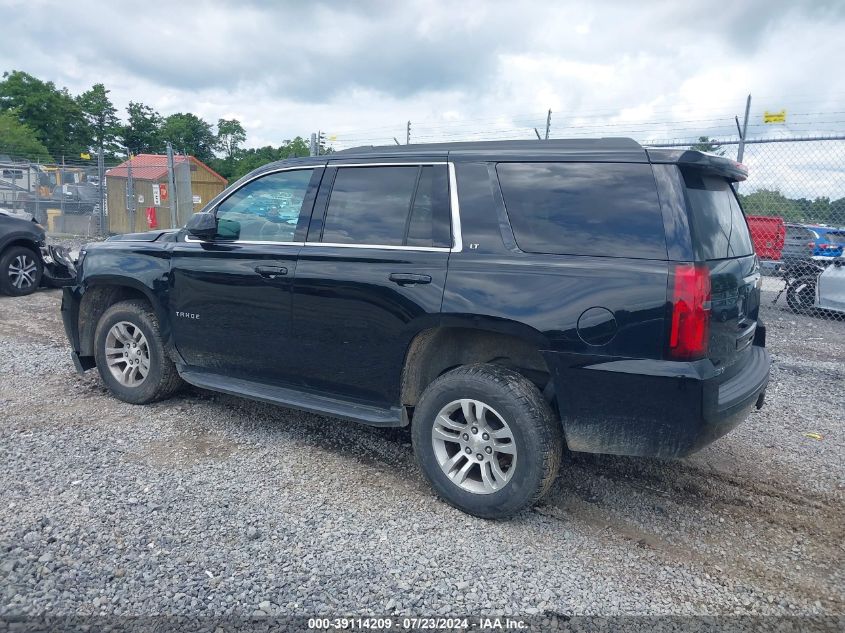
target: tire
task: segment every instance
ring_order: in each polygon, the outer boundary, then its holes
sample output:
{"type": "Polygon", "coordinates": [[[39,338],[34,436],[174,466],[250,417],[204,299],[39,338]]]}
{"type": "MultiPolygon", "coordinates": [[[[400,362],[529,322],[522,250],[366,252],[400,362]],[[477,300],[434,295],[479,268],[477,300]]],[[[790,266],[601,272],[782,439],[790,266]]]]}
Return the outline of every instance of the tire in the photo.
{"type": "Polygon", "coordinates": [[[438,495],[451,505],[469,514],[484,518],[506,518],[537,502],[548,492],[558,472],[564,451],[561,425],[537,388],[520,374],[496,365],[478,364],[459,367],[437,378],[424,392],[415,410],[412,425],[412,441],[416,457],[421,469],[438,495]],[[482,403],[483,414],[474,402],[482,403]],[[498,474],[494,469],[494,460],[498,466],[498,474]]]}
{"type": "Polygon", "coordinates": [[[144,404],[167,398],[176,392],[183,383],[172,360],[167,355],[161,337],[157,318],[149,304],[139,300],[129,300],[116,303],[107,309],[98,322],[95,333],[95,359],[99,374],[110,391],[119,399],[132,404],[144,404]],[[115,351],[107,352],[107,348],[115,351]]]}
{"type": "Polygon", "coordinates": [[[795,280],[787,289],[786,296],[787,304],[793,312],[799,313],[805,313],[811,310],[815,306],[816,283],[816,278],[812,276],[807,276],[795,280]]]}
{"type": "Polygon", "coordinates": [[[23,296],[31,294],[38,288],[41,282],[43,267],[40,256],[32,249],[24,246],[15,246],[6,250],[0,257],[0,291],[11,296],[23,296]]]}

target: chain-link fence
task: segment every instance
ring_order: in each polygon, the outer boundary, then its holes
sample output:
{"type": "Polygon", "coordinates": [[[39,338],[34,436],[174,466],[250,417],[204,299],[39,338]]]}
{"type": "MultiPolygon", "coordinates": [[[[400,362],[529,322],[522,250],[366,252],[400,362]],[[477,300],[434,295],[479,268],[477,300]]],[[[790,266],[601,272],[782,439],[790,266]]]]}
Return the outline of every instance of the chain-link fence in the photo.
{"type": "Polygon", "coordinates": [[[749,168],[749,179],[738,185],[737,190],[747,216],[752,239],[765,275],[763,282],[763,306],[823,318],[845,320],[845,167],[845,136],[833,137],[750,139],[741,144],[738,140],[709,141],[705,147],[675,143],[660,146],[691,147],[716,152],[744,163],[749,168]]]}
{"type": "Polygon", "coordinates": [[[192,213],[225,187],[226,181],[202,163],[187,155],[140,154],[122,161],[99,160],[95,154],[91,160],[64,161],[58,164],[40,163],[4,156],[0,147],[0,209],[24,217],[32,216],[52,234],[68,234],[89,237],[183,226],[192,213]]]}
{"type": "Polygon", "coordinates": [[[19,160],[3,155],[0,150],[0,207],[9,213],[32,217],[53,232],[91,236],[101,234],[105,229],[105,184],[103,176],[107,165],[98,162],[96,155],[93,160],[48,164],[19,160]]]}

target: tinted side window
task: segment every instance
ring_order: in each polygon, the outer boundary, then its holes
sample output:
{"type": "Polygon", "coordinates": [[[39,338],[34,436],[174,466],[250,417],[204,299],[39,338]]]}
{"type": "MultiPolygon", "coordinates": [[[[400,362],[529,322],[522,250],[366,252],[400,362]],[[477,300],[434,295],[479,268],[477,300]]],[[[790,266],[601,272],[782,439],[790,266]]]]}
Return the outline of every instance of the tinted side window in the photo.
{"type": "Polygon", "coordinates": [[[451,246],[451,234],[449,208],[447,174],[445,165],[432,165],[422,167],[409,220],[405,245],[429,247],[433,246],[446,247],[451,246]]]}
{"type": "Polygon", "coordinates": [[[726,179],[715,176],[706,175],[694,170],[682,170],[690,208],[692,233],[701,257],[706,260],[721,259],[745,256],[753,254],[753,245],[744,215],[732,188],[726,179]]]}
{"type": "Polygon", "coordinates": [[[322,241],[328,243],[384,245],[403,245],[406,225],[419,169],[416,165],[392,167],[342,167],[338,169],[330,197],[323,230],[322,241]]]}
{"type": "Polygon", "coordinates": [[[663,222],[651,166],[647,164],[577,163],[499,163],[497,170],[506,208],[518,246],[528,252],[656,259],[667,259],[663,222]]]}
{"type": "Polygon", "coordinates": [[[313,171],[311,168],[301,170],[278,172],[261,177],[246,184],[219,204],[216,214],[218,221],[218,236],[222,238],[256,241],[287,242],[293,241],[303,203],[313,171]]]}

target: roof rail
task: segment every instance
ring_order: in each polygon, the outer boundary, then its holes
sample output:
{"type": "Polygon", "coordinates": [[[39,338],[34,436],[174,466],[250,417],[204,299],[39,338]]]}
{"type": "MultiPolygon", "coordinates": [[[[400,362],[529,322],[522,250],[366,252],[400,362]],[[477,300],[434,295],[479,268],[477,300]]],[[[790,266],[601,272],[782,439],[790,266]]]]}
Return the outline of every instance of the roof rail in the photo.
{"type": "Polygon", "coordinates": [[[399,152],[485,150],[521,149],[528,150],[542,149],[575,151],[582,150],[599,150],[612,151],[637,150],[643,147],[634,139],[622,137],[608,137],[606,138],[588,138],[533,140],[510,140],[438,143],[373,146],[359,146],[338,151],[333,154],[380,152],[399,152]]]}

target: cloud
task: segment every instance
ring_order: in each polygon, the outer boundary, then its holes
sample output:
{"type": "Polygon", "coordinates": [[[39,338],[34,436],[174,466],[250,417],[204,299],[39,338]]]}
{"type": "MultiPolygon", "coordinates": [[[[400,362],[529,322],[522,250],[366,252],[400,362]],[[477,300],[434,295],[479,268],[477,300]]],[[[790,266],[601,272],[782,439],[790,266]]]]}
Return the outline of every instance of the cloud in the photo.
{"type": "Polygon", "coordinates": [[[146,102],[164,114],[189,110],[211,121],[236,116],[246,125],[249,145],[272,144],[319,129],[338,135],[337,146],[403,140],[405,121],[412,120],[412,138],[422,141],[527,136],[545,125],[546,110],[552,108],[552,136],[629,134],[644,139],[732,134],[734,114],[741,114],[746,93],[754,93],[754,135],[774,132],[757,122],[763,109],[788,108],[790,131],[843,130],[845,126],[831,118],[792,115],[841,110],[845,81],[837,66],[844,55],[841,34],[845,20],[845,3],[829,1],[752,0],[713,8],[712,3],[565,3],[465,0],[457,2],[426,0],[340,2],[169,2],[150,0],[142,5],[81,0],[43,3],[1,1],[5,25],[0,68],[24,70],[80,93],[95,82],[105,83],[121,110],[130,100],[146,102]]]}

